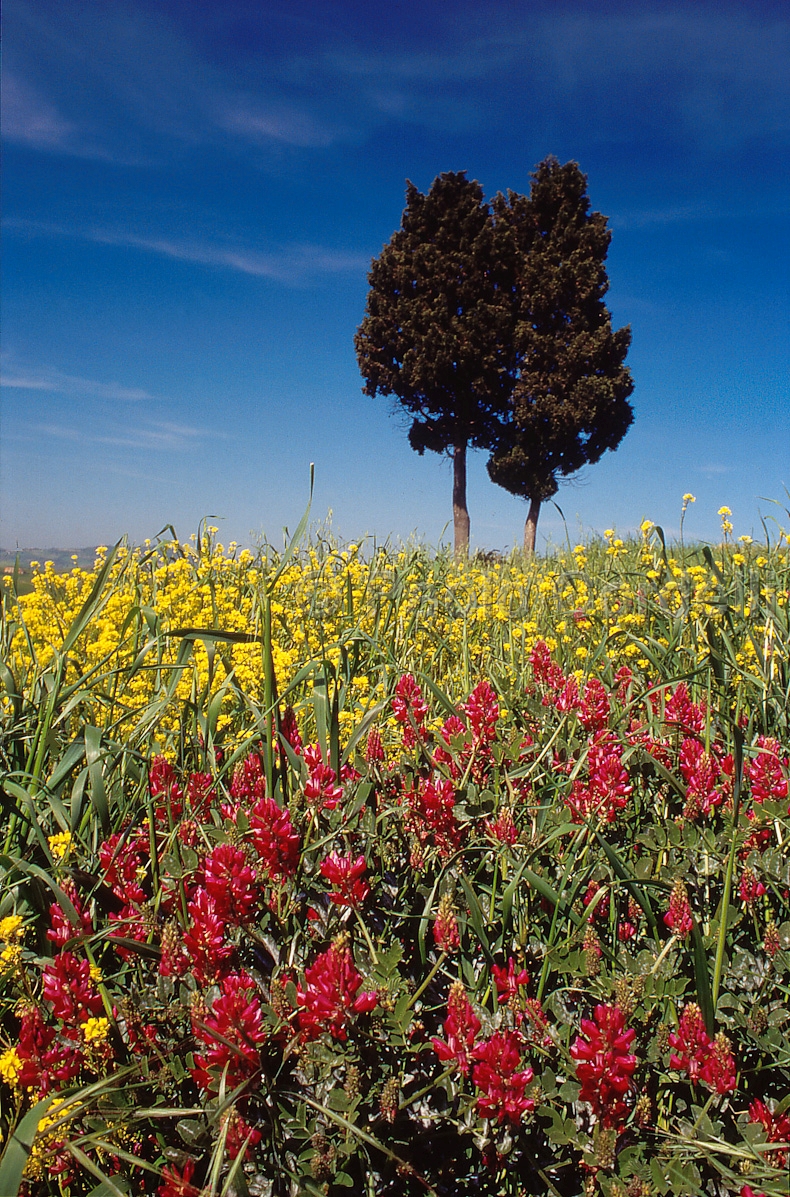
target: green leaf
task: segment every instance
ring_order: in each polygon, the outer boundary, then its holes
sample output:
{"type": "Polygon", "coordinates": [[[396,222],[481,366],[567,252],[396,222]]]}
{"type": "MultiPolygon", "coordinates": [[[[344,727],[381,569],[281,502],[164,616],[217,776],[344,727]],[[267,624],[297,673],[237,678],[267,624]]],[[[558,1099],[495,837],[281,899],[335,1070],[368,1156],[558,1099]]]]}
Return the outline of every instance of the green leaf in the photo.
{"type": "Polygon", "coordinates": [[[5,1197],[17,1197],[21,1185],[23,1173],[35,1139],[39,1124],[57,1095],[51,1094],[31,1108],[22,1119],[10,1137],[0,1160],[0,1193],[5,1197]]]}

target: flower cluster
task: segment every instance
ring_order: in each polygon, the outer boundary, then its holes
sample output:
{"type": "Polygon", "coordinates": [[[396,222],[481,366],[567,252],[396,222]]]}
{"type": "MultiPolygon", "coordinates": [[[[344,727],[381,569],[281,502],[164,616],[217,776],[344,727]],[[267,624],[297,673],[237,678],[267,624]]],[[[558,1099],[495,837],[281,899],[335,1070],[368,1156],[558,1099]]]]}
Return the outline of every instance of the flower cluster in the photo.
{"type": "Polygon", "coordinates": [[[629,1050],[635,1038],[636,1031],[625,1027],[625,1015],[619,1007],[599,1004],[595,1007],[593,1019],[581,1019],[581,1034],[577,1036],[570,1048],[570,1055],[576,1063],[576,1072],[581,1084],[580,1100],[589,1103],[593,1114],[606,1127],[616,1127],[622,1124],[629,1110],[625,1098],[631,1089],[633,1074],[637,1064],[637,1057],[629,1050]]]}
{"type": "Polygon", "coordinates": [[[721,1032],[713,1038],[707,1033],[700,1007],[695,1003],[689,1003],[682,1012],[677,1031],[669,1034],[669,1044],[674,1049],[670,1060],[670,1067],[687,1074],[693,1083],[702,1081],[720,1094],[731,1092],[736,1088],[736,1068],[729,1039],[721,1032]]]}

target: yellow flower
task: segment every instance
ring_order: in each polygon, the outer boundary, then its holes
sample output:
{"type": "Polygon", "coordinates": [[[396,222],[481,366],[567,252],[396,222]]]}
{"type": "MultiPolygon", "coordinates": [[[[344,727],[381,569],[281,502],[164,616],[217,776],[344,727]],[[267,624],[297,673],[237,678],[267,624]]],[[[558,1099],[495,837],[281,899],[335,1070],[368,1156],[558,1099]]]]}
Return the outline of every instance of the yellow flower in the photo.
{"type": "Polygon", "coordinates": [[[21,937],[23,920],[21,916],[15,915],[10,915],[0,919],[0,940],[10,943],[16,942],[21,937]]]}
{"type": "Polygon", "coordinates": [[[15,1047],[11,1047],[0,1056],[0,1078],[7,1084],[12,1087],[16,1086],[18,1077],[21,1070],[22,1064],[21,1060],[15,1047]]]}
{"type": "Polygon", "coordinates": [[[722,517],[732,515],[731,509],[727,506],[723,506],[718,509],[717,514],[722,517]]]}
{"type": "Polygon", "coordinates": [[[683,501],[684,505],[696,502],[696,499],[694,495],[688,492],[683,495],[683,501]]]}
{"type": "Polygon", "coordinates": [[[16,971],[20,964],[22,959],[22,950],[19,944],[8,944],[0,954],[0,971],[5,972],[9,972],[16,971]]]}
{"type": "Polygon", "coordinates": [[[94,964],[89,964],[89,971],[91,979],[97,984],[101,983],[103,980],[103,974],[101,968],[94,964]]]}
{"type": "Polygon", "coordinates": [[[640,530],[644,536],[648,535],[651,530],[655,527],[654,522],[648,519],[644,519],[640,526],[640,530]]]}
{"type": "Polygon", "coordinates": [[[107,1038],[109,1030],[109,1022],[107,1018],[103,1017],[99,1018],[91,1017],[83,1025],[83,1034],[86,1044],[99,1044],[105,1042],[107,1038]]]}
{"type": "Polygon", "coordinates": [[[52,855],[55,860],[60,860],[64,858],[68,852],[72,842],[72,836],[70,832],[66,831],[48,837],[48,842],[52,855]]]}

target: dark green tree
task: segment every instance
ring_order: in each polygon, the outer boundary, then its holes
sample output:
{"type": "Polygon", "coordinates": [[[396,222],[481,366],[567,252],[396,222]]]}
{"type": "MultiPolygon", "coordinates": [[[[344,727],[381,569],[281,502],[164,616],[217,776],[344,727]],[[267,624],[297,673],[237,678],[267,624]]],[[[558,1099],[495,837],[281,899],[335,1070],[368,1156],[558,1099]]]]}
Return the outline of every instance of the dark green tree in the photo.
{"type": "Polygon", "coordinates": [[[455,552],[468,552],[469,520],[466,497],[466,462],[468,446],[491,449],[498,443],[512,380],[512,288],[501,272],[505,265],[496,252],[497,233],[479,184],[461,172],[440,174],[425,195],[408,181],[403,222],[371,266],[366,313],[354,340],[366,395],[394,395],[411,418],[409,441],[418,454],[430,450],[451,455],[453,463],[453,508],[455,552]]]}
{"type": "Polygon", "coordinates": [[[586,178],[575,161],[562,165],[551,156],[535,168],[528,198],[513,192],[495,197],[493,209],[499,256],[510,259],[515,281],[514,375],[509,418],[487,465],[491,480],[530,502],[524,535],[525,552],[533,552],[540,506],[558,491],[558,479],[598,461],[606,450],[616,448],[634,419],[628,397],[634,389],[630,373],[624,363],[631,339],[629,326],[615,331],[603,298],[609,286],[604,264],[611,238],[605,215],[590,211],[586,178]]]}

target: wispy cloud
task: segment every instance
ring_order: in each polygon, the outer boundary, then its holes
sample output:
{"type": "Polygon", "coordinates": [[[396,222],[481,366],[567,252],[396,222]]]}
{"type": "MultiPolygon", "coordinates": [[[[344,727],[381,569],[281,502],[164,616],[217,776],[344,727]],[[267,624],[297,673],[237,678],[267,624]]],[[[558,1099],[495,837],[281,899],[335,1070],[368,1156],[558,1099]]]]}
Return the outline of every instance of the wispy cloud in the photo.
{"type": "Polygon", "coordinates": [[[157,400],[156,396],[144,389],[124,386],[116,382],[106,382],[69,375],[53,369],[24,370],[7,365],[0,376],[0,387],[102,399],[121,402],[149,400],[157,400]]]}
{"type": "Polygon", "coordinates": [[[245,101],[221,103],[215,117],[217,127],[246,140],[263,143],[272,141],[301,148],[326,148],[344,136],[344,131],[312,116],[299,108],[267,103],[264,99],[250,99],[245,101]]]}
{"type": "Polygon", "coordinates": [[[141,159],[126,152],[103,145],[85,126],[63,116],[58,107],[43,97],[41,93],[11,70],[4,69],[0,86],[0,123],[3,138],[10,143],[20,144],[36,150],[82,158],[132,165],[139,164],[141,159]]]}
{"type": "Polygon", "coordinates": [[[711,477],[731,473],[734,467],[716,463],[711,464],[701,465],[697,467],[701,473],[711,477]]]}
{"type": "Polygon", "coordinates": [[[270,250],[263,250],[226,243],[135,234],[124,230],[68,227],[50,223],[9,218],[2,223],[7,231],[55,237],[66,236],[98,244],[140,250],[179,260],[227,269],[296,286],[304,285],[319,275],[360,272],[369,268],[371,255],[310,244],[293,244],[270,250]]]}
{"type": "Polygon", "coordinates": [[[146,425],[125,426],[123,431],[109,430],[105,432],[90,431],[80,426],[48,423],[36,424],[31,427],[35,434],[75,443],[100,445],[130,450],[185,452],[197,446],[201,440],[227,437],[221,431],[165,422],[150,422],[146,425]]]}
{"type": "Polygon", "coordinates": [[[4,72],[2,82],[2,133],[6,140],[25,144],[37,149],[52,150],[67,150],[73,142],[76,130],[74,125],[61,116],[57,109],[11,72],[4,72]]]}

